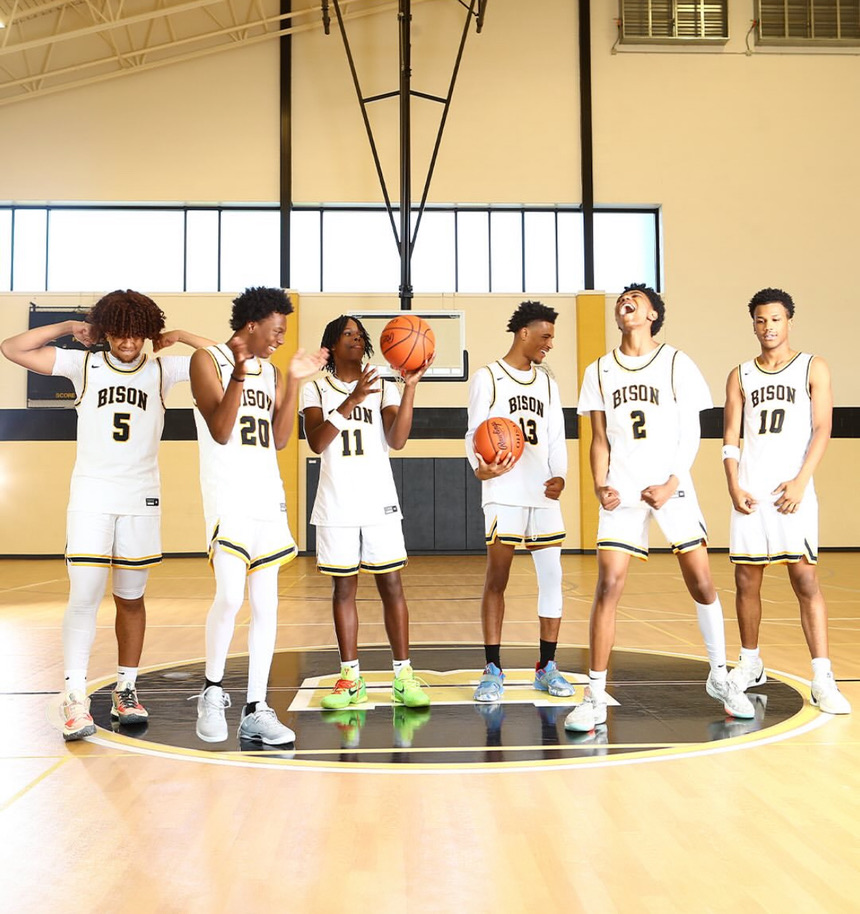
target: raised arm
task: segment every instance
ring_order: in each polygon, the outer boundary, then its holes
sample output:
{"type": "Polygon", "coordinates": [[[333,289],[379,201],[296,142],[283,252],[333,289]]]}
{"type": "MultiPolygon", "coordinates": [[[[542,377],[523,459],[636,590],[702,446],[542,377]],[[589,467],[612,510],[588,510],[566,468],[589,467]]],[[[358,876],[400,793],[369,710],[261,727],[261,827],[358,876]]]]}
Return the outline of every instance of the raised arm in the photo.
{"type": "Polygon", "coordinates": [[[92,346],[98,342],[92,325],[83,321],[69,320],[32,329],[7,339],[0,343],[0,351],[9,360],[39,374],[51,375],[54,369],[56,348],[48,344],[59,338],[70,335],[85,346],[92,346]]]}
{"type": "Polygon", "coordinates": [[[313,375],[325,365],[328,354],[327,350],[321,349],[314,353],[308,353],[300,348],[292,357],[285,378],[278,372],[276,399],[273,422],[273,435],[275,447],[279,450],[286,446],[294,428],[299,387],[301,381],[313,375]]]}
{"type": "Polygon", "coordinates": [[[411,430],[413,418],[415,393],[418,382],[432,363],[433,357],[417,370],[403,373],[404,387],[399,406],[384,408],[382,417],[387,441],[392,449],[399,450],[403,448],[408,440],[411,430]]]}
{"type": "Polygon", "coordinates": [[[156,353],[168,347],[177,343],[181,343],[187,345],[195,350],[214,345],[215,341],[180,329],[180,330],[165,331],[156,338],[153,342],[153,349],[156,353]]]}
{"type": "Polygon", "coordinates": [[[235,363],[230,380],[225,391],[219,377],[215,362],[209,353],[203,349],[196,350],[191,357],[190,379],[192,394],[196,405],[206,423],[212,437],[218,444],[227,444],[233,429],[241,403],[245,374],[245,362],[248,357],[248,352],[243,342],[234,335],[227,343],[234,355],[235,363]]]}

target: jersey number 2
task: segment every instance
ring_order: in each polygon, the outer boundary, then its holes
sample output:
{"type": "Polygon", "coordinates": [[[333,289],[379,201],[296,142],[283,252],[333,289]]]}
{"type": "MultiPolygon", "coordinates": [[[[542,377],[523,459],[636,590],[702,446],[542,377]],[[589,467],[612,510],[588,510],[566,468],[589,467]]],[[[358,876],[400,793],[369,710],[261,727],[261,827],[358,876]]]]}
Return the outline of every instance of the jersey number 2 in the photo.
{"type": "Polygon", "coordinates": [[[636,440],[647,438],[647,432],[645,426],[645,415],[643,411],[639,410],[633,410],[630,415],[632,422],[632,431],[633,439],[636,440]]]}

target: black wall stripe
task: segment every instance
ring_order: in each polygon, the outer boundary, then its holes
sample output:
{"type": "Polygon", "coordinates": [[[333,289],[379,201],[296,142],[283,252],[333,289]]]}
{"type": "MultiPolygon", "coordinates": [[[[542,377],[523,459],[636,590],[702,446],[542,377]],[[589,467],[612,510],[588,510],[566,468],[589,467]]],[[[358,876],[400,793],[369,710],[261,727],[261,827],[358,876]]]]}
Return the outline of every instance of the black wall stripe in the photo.
{"type": "MultiPolygon", "coordinates": [[[[74,441],[76,433],[77,417],[74,409],[0,409],[0,441],[74,441]]],[[[414,409],[412,433],[410,437],[415,440],[448,440],[462,438],[467,430],[467,410],[463,407],[424,407],[414,409]]],[[[197,439],[192,408],[166,410],[163,440],[184,441],[197,439]]],[[[836,439],[860,439],[860,407],[835,407],[833,413],[832,437],[836,439]]],[[[702,438],[707,439],[721,439],[723,432],[723,408],[716,407],[701,413],[702,438]]],[[[564,414],[566,438],[575,440],[579,437],[576,409],[566,407],[564,414]]],[[[304,438],[303,427],[298,422],[300,437],[304,438]]]]}

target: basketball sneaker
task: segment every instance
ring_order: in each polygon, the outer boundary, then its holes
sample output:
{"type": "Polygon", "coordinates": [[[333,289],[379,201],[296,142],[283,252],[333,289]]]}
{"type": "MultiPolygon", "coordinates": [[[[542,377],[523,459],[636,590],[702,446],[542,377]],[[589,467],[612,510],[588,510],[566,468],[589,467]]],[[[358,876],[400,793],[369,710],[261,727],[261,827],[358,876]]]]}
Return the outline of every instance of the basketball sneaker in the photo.
{"type": "Polygon", "coordinates": [[[335,710],[345,708],[352,704],[358,704],[366,700],[366,687],[364,679],[349,667],[342,667],[340,676],[331,692],[323,697],[320,703],[323,708],[335,710]]]}
{"type": "Polygon", "coordinates": [[[560,697],[568,697],[574,694],[574,686],[566,680],[559,670],[555,661],[551,659],[543,669],[537,665],[533,685],[536,690],[548,692],[551,696],[560,697]]]}
{"type": "Polygon", "coordinates": [[[395,704],[393,711],[394,743],[396,748],[411,748],[413,740],[414,733],[423,726],[430,718],[431,712],[428,706],[403,706],[395,704]]]}
{"type": "Polygon", "coordinates": [[[493,662],[487,664],[473,695],[474,700],[480,702],[496,702],[500,701],[504,693],[504,681],[505,675],[493,662]]]}
{"type": "Polygon", "coordinates": [[[423,690],[421,681],[415,676],[411,666],[407,665],[401,669],[399,673],[392,682],[392,697],[395,704],[402,704],[409,708],[421,708],[430,705],[430,696],[423,690]]]}
{"type": "Polygon", "coordinates": [[[148,719],[148,712],[139,702],[135,686],[128,682],[120,682],[111,694],[112,704],[110,715],[111,721],[123,725],[134,725],[145,723],[148,719]]]}
{"type": "Polygon", "coordinates": [[[95,734],[97,729],[89,712],[89,700],[83,691],[77,690],[66,692],[62,699],[61,708],[64,722],[62,732],[64,740],[71,741],[82,739],[95,734]]]}
{"type": "Polygon", "coordinates": [[[240,740],[257,740],[266,745],[279,746],[295,742],[295,732],[279,721],[274,710],[263,701],[259,701],[256,706],[256,710],[249,713],[247,705],[243,706],[237,735],[240,740]]]}
{"type": "Polygon", "coordinates": [[[812,679],[810,701],[813,706],[817,707],[823,712],[830,714],[851,714],[851,706],[847,699],[841,694],[832,673],[812,679]]]}
{"type": "Polygon", "coordinates": [[[607,718],[607,704],[604,694],[593,691],[591,686],[586,686],[584,700],[574,708],[566,717],[564,726],[566,730],[576,732],[588,732],[605,723],[607,718]]]}
{"type": "Polygon", "coordinates": [[[738,663],[729,673],[729,679],[736,682],[741,691],[760,686],[765,684],[767,680],[763,662],[760,658],[750,661],[740,658],[738,663]]]}
{"type": "Polygon", "coordinates": [[[226,720],[225,709],[231,706],[231,700],[229,694],[224,692],[220,686],[210,685],[197,696],[197,717],[196,732],[198,737],[202,740],[208,742],[222,742],[228,738],[228,729],[226,720]]]}
{"type": "Polygon", "coordinates": [[[755,709],[750,700],[744,693],[738,682],[726,674],[721,680],[711,671],[706,682],[706,691],[709,696],[723,703],[724,710],[728,715],[740,719],[753,719],[755,715],[755,709]]]}

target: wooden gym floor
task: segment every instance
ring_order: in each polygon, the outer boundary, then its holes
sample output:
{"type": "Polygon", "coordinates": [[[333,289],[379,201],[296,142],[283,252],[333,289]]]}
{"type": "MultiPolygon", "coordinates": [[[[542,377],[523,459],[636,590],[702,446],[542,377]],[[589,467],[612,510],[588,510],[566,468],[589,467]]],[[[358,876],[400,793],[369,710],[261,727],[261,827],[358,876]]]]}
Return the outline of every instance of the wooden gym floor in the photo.
{"type": "MultiPolygon", "coordinates": [[[[618,653],[610,674],[620,706],[611,710],[609,732],[591,746],[566,741],[558,710],[525,693],[536,635],[534,575],[529,557],[516,558],[509,592],[502,661],[520,685],[509,690],[503,721],[487,719],[459,697],[470,677],[434,687],[432,715],[400,729],[384,700],[364,718],[326,722],[317,710],[295,710],[334,659],[328,582],[316,573],[312,558],[301,557],[282,571],[278,649],[271,701],[299,732],[294,754],[251,752],[246,765],[236,743],[207,749],[193,737],[194,702],[178,704],[197,689],[205,618],[214,585],[204,559],[169,560],[152,574],[148,591],[148,633],[143,665],[154,718],[149,732],[134,739],[100,730],[96,740],[66,745],[44,713],[61,681],[60,625],[68,590],[61,560],[3,561],[0,589],[0,911],[18,912],[252,912],[279,909],[300,914],[348,910],[360,913],[473,911],[522,912],[547,907],[586,912],[710,912],[740,906],[747,912],[855,912],[860,864],[860,652],[860,586],[853,554],[823,554],[819,571],[830,611],[831,655],[842,690],[858,711],[849,717],[826,718],[805,704],[808,659],[785,570],[772,568],[766,575],[762,651],[772,677],[762,721],[734,731],[701,687],[707,670],[693,610],[671,555],[634,564],[618,619],[618,653]],[[459,751],[453,763],[438,763],[446,742],[459,751]]],[[[444,672],[480,663],[479,605],[484,563],[483,557],[414,557],[404,573],[417,667],[444,672]]],[[[566,602],[560,656],[565,670],[582,661],[596,562],[591,556],[564,556],[566,602]]],[[[388,670],[384,631],[372,581],[361,580],[363,669],[388,670]]],[[[115,671],[112,604],[103,603],[90,671],[97,690],[115,671]]],[[[724,606],[730,658],[738,652],[728,557],[716,554],[711,563],[724,606]]],[[[231,725],[241,703],[242,656],[228,667],[235,680],[231,725]]],[[[240,613],[233,651],[245,651],[247,608],[240,613]]],[[[97,722],[106,724],[106,687],[93,698],[97,722]]]]}

